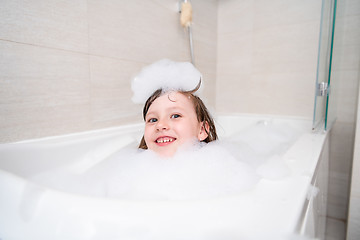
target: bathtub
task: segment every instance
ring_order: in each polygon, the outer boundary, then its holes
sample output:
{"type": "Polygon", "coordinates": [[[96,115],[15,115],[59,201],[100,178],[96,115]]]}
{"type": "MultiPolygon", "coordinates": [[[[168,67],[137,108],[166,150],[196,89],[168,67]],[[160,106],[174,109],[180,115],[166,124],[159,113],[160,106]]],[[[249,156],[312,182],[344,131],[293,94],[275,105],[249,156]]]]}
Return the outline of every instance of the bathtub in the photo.
{"type": "Polygon", "coordinates": [[[130,146],[136,147],[142,135],[143,124],[136,124],[101,130],[0,145],[0,239],[122,239],[291,239],[298,235],[323,239],[324,234],[326,209],[328,145],[326,133],[312,133],[310,120],[290,117],[246,115],[229,114],[216,117],[217,128],[220,139],[254,125],[272,123],[290,125],[302,133],[282,155],[282,159],[290,170],[290,175],[280,179],[271,179],[263,178],[250,190],[237,195],[203,200],[171,201],[132,201],[112,198],[92,197],[57,190],[29,181],[29,177],[40,171],[56,168],[68,164],[74,164],[76,170],[81,171],[109,156],[121,147],[130,146]]]}

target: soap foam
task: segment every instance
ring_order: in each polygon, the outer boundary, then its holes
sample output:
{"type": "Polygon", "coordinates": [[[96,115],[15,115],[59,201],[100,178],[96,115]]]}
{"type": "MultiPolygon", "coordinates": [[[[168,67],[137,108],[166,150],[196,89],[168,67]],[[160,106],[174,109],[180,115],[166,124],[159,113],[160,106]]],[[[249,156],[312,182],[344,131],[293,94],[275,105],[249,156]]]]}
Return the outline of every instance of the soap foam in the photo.
{"type": "MultiPolygon", "coordinates": [[[[189,91],[195,89],[199,83],[202,76],[200,72],[189,62],[175,62],[167,59],[163,59],[145,67],[144,67],[132,81],[131,88],[134,94],[131,100],[135,103],[145,103],[146,101],[156,90],[161,89],[165,92],[170,90],[174,90],[189,91]]],[[[201,86],[199,90],[200,92],[201,86]]]]}
{"type": "Polygon", "coordinates": [[[89,195],[134,200],[193,200],[219,197],[238,194],[252,188],[259,179],[253,167],[237,159],[224,147],[218,142],[212,142],[208,144],[198,144],[177,152],[173,158],[164,158],[149,150],[137,150],[125,149],[120,151],[83,174],[73,174],[66,172],[66,168],[52,172],[42,173],[32,179],[38,182],[45,181],[56,189],[89,195]]]}
{"type": "Polygon", "coordinates": [[[281,126],[282,131],[279,131],[280,125],[272,124],[268,125],[256,124],[224,140],[194,144],[179,149],[172,158],[164,158],[149,150],[129,148],[124,148],[93,166],[85,172],[77,173],[70,171],[71,167],[67,166],[39,174],[31,179],[37,182],[59,190],[87,195],[132,200],[194,200],[220,197],[241,194],[252,189],[262,177],[274,181],[282,179],[291,173],[280,153],[284,151],[293,143],[296,138],[295,130],[289,127],[281,126]],[[256,131],[260,134],[255,137],[256,131]]]}

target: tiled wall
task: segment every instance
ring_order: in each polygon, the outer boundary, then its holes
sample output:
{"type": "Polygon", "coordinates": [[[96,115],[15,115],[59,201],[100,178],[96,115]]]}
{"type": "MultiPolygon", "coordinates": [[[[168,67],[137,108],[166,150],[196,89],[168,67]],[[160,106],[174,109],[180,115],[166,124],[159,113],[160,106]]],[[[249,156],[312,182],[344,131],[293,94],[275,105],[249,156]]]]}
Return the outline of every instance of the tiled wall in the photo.
{"type": "Polygon", "coordinates": [[[238,112],[302,116],[311,118],[313,113],[318,47],[321,10],[321,0],[273,0],[269,1],[265,0],[228,0],[219,2],[218,21],[218,59],[216,94],[217,99],[216,106],[219,112],[238,112]]]}
{"type": "MultiPolygon", "coordinates": [[[[329,221],[332,227],[328,227],[328,231],[332,231],[331,236],[338,235],[345,236],[348,213],[348,206],[351,177],[351,169],[353,165],[353,171],[358,173],[358,169],[354,168],[359,163],[359,156],[355,155],[354,158],[355,163],[353,164],[354,140],[355,135],[356,117],[360,76],[360,2],[356,0],[338,0],[337,17],[335,29],[332,82],[336,83],[336,99],[333,103],[337,103],[335,111],[337,118],[336,122],[331,132],[330,153],[329,192],[328,211],[329,221]]],[[[360,217],[359,206],[355,206],[352,211],[359,221],[360,217]]],[[[355,187],[359,185],[359,178],[354,177],[352,183],[355,187]]],[[[359,239],[359,235],[350,239],[359,239]]],[[[359,227],[359,223],[354,223],[359,227]]]]}
{"type": "MultiPolygon", "coordinates": [[[[178,1],[158,0],[134,0],[125,2],[114,0],[45,1],[41,0],[26,1],[22,0],[1,0],[0,52],[0,142],[8,142],[114,126],[141,120],[141,106],[133,104],[130,99],[132,95],[130,88],[130,80],[143,66],[163,58],[167,58],[177,61],[190,61],[189,42],[187,32],[180,26],[178,1]]],[[[204,99],[211,109],[215,107],[217,0],[199,1],[193,0],[193,39],[196,65],[204,76],[204,99]]]]}
{"type": "MultiPolygon", "coordinates": [[[[357,114],[357,118],[356,123],[357,124],[356,131],[354,158],[352,166],[351,188],[351,192],[349,206],[348,216],[347,239],[350,240],[355,240],[359,239],[360,235],[360,97],[358,100],[357,114]]],[[[358,73],[359,78],[360,76],[360,69],[358,73]]]]}

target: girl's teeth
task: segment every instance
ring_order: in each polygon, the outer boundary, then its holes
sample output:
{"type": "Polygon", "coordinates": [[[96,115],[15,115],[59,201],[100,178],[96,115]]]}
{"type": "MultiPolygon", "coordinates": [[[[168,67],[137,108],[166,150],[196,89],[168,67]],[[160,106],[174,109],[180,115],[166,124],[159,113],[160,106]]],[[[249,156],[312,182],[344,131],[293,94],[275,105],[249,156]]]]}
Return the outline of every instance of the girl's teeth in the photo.
{"type": "Polygon", "coordinates": [[[172,142],[174,140],[172,139],[158,139],[157,142],[160,143],[172,142]]]}

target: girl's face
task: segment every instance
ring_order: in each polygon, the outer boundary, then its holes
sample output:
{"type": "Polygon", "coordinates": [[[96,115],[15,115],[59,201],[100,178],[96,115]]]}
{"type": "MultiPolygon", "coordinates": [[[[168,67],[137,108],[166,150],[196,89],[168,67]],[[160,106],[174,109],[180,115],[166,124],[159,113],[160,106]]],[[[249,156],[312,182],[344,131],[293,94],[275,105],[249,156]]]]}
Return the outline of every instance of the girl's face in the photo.
{"type": "Polygon", "coordinates": [[[162,156],[167,157],[171,157],[177,151],[178,147],[189,141],[196,139],[200,141],[204,140],[208,135],[204,128],[203,123],[198,122],[195,110],[192,101],[188,97],[181,93],[177,92],[170,92],[158,97],[150,106],[145,119],[145,128],[144,137],[147,147],[162,156]]]}

